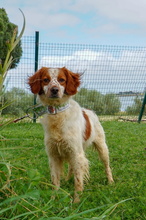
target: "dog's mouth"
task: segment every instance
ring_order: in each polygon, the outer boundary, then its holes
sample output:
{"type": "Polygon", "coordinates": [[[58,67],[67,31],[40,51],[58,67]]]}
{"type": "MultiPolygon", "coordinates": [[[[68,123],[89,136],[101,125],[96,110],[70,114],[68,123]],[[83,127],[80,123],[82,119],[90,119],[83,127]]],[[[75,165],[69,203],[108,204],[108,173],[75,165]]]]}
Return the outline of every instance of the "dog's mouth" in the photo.
{"type": "Polygon", "coordinates": [[[57,95],[52,95],[48,97],[51,99],[57,99],[61,98],[57,95]]]}

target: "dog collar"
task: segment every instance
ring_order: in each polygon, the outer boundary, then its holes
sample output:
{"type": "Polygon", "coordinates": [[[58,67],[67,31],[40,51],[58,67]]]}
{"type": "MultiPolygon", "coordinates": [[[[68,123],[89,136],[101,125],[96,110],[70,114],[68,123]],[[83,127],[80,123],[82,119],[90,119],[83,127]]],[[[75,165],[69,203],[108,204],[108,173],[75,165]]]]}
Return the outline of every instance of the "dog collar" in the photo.
{"type": "Polygon", "coordinates": [[[41,104],[36,105],[29,108],[28,108],[26,112],[29,118],[33,119],[34,116],[31,117],[30,115],[34,115],[35,113],[35,118],[39,118],[37,117],[44,115],[42,114],[46,114],[55,115],[56,114],[64,111],[70,107],[70,104],[69,103],[65,103],[67,104],[56,106],[44,106],[41,104]]]}
{"type": "Polygon", "coordinates": [[[47,108],[46,113],[55,115],[56,114],[64,111],[69,108],[69,107],[70,106],[68,102],[67,104],[59,106],[47,106],[47,108]]]}

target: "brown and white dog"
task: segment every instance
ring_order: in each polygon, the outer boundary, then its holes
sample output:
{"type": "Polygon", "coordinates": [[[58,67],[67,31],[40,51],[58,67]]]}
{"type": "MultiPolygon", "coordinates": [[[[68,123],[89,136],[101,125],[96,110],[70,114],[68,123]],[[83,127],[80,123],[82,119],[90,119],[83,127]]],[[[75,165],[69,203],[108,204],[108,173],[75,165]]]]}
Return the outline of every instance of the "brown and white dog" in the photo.
{"type": "Polygon", "coordinates": [[[85,179],[88,179],[89,175],[89,168],[88,161],[85,155],[85,149],[92,144],[98,152],[100,157],[104,164],[108,181],[109,183],[113,182],[112,174],[109,163],[109,155],[108,148],[105,141],[105,137],[103,129],[95,113],[90,110],[85,109],[80,107],[78,103],[72,99],[72,96],[75,95],[80,84],[80,74],[73,73],[66,68],[51,68],[43,67],[32,76],[28,78],[28,83],[33,94],[38,94],[40,100],[44,106],[48,109],[48,113],[44,115],[42,122],[44,129],[45,135],[45,139],[46,151],[48,155],[51,174],[51,179],[53,184],[58,188],[60,187],[60,177],[62,173],[63,166],[63,162],[67,161],[69,165],[67,179],[69,179],[73,173],[74,177],[75,189],[75,195],[74,202],[79,202],[78,191],[83,191],[83,183],[85,179]]]}

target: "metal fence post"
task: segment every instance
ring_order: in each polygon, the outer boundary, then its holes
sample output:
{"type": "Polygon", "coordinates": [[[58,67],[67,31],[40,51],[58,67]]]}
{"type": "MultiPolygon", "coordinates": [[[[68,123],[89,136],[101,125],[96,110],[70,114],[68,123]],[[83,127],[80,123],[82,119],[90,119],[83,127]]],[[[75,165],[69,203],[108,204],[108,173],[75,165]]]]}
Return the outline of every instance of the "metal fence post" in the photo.
{"type": "MultiPolygon", "coordinates": [[[[39,33],[37,30],[35,33],[35,68],[34,66],[35,72],[38,70],[38,63],[39,49],[39,33]]],[[[36,116],[34,112],[33,120],[34,124],[36,121],[36,116]]],[[[36,95],[34,95],[34,106],[36,103],[36,95]]]]}
{"type": "Polygon", "coordinates": [[[146,103],[146,92],[143,100],[143,102],[139,116],[138,121],[140,124],[140,120],[141,121],[144,110],[146,103]]]}

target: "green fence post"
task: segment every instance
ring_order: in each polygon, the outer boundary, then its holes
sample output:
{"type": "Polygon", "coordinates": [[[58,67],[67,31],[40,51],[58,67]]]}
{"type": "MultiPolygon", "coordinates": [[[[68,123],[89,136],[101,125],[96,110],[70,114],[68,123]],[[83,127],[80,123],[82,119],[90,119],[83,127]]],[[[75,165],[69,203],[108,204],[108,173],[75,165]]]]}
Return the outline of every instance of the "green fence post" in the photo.
{"type": "MultiPolygon", "coordinates": [[[[37,30],[35,33],[35,68],[34,66],[35,72],[38,70],[38,62],[39,48],[39,33],[37,30]]],[[[33,119],[34,124],[36,121],[36,116],[34,112],[33,119]]],[[[36,103],[36,95],[34,95],[34,106],[36,103]]]]}
{"type": "Polygon", "coordinates": [[[143,100],[143,103],[141,109],[138,120],[139,124],[141,122],[142,116],[145,108],[146,102],[146,92],[143,100]]]}

